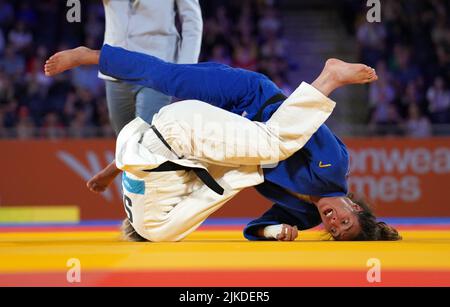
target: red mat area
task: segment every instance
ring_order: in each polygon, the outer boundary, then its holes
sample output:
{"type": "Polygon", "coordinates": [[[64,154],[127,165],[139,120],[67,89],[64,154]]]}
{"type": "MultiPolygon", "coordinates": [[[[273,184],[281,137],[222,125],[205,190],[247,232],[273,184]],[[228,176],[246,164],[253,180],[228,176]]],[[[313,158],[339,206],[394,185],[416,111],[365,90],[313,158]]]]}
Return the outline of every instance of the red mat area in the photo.
{"type": "Polygon", "coordinates": [[[342,270],[324,271],[313,270],[309,271],[297,271],[292,271],[210,271],[206,272],[192,271],[167,271],[145,272],[86,272],[82,274],[80,283],[68,283],[63,272],[47,273],[0,274],[0,286],[112,286],[127,286],[178,287],[204,287],[208,286],[223,287],[305,287],[324,286],[328,287],[351,286],[359,287],[372,286],[417,286],[450,287],[450,271],[429,271],[417,272],[384,270],[381,277],[381,283],[368,283],[366,276],[367,271],[346,271],[342,270]]]}

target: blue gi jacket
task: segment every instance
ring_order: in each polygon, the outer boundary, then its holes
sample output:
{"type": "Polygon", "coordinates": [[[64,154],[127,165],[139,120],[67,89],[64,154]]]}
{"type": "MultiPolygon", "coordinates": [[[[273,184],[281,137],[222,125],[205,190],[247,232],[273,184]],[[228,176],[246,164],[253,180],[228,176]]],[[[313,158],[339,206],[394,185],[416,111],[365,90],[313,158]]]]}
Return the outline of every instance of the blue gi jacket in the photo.
{"type": "MultiPolygon", "coordinates": [[[[215,63],[185,64],[172,64],[151,56],[105,45],[101,52],[99,67],[101,73],[133,84],[137,84],[152,88],[165,94],[183,99],[194,99],[203,101],[237,114],[242,115],[252,120],[266,101],[282,91],[264,75],[215,63]]],[[[331,131],[326,125],[322,125],[301,150],[285,160],[278,163],[277,167],[264,169],[265,182],[255,187],[257,191],[275,203],[263,216],[249,223],[244,230],[244,236],[250,240],[264,240],[254,235],[254,229],[263,226],[281,224],[297,225],[300,230],[315,227],[321,223],[320,216],[315,206],[303,201],[286,191],[315,196],[343,196],[347,194],[347,180],[349,162],[348,153],[345,146],[331,131]]],[[[267,121],[284,101],[280,101],[264,108],[261,121],[267,121]]]]}

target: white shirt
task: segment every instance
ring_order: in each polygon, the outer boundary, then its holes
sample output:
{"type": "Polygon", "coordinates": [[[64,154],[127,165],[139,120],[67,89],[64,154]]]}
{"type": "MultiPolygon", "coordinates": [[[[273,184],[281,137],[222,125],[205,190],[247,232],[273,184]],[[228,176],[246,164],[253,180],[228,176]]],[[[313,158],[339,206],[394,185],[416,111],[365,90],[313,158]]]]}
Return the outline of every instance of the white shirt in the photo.
{"type": "MultiPolygon", "coordinates": [[[[199,0],[103,0],[106,22],[104,43],[114,46],[155,56],[166,61],[176,63],[197,63],[200,52],[203,26],[199,0]],[[178,32],[175,23],[176,12],[178,13],[181,21],[181,33],[178,32]]],[[[110,78],[99,73],[100,78],[106,79],[110,78]]]]}

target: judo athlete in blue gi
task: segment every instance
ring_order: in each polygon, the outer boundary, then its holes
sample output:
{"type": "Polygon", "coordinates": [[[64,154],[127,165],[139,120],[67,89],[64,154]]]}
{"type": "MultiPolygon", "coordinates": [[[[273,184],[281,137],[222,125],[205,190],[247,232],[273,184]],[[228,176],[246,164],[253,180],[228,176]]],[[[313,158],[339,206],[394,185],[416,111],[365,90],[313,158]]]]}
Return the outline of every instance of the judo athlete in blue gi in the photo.
{"type": "Polygon", "coordinates": [[[196,229],[206,218],[243,189],[251,186],[275,204],[267,212],[247,225],[243,235],[250,240],[270,240],[291,241],[297,238],[298,230],[308,229],[323,223],[325,230],[336,240],[401,240],[397,231],[377,219],[364,202],[353,199],[348,190],[349,157],[345,146],[324,123],[336,104],[327,97],[336,89],[349,84],[361,84],[377,81],[376,71],[364,64],[351,64],[335,59],[328,60],[318,78],[310,85],[303,82],[293,94],[286,98],[278,87],[264,75],[215,63],[185,64],[170,64],[155,57],[105,45],[100,52],[83,47],[57,53],[46,62],[45,71],[49,77],[77,66],[99,64],[100,71],[104,74],[126,82],[152,88],[166,95],[177,97],[183,100],[162,108],[149,124],[138,118],[124,127],[117,139],[115,161],[88,182],[88,188],[94,192],[103,192],[116,176],[123,171],[124,204],[127,215],[123,228],[127,238],[131,240],[162,241],[179,241],[196,229]],[[248,131],[250,138],[245,140],[248,131]]]}

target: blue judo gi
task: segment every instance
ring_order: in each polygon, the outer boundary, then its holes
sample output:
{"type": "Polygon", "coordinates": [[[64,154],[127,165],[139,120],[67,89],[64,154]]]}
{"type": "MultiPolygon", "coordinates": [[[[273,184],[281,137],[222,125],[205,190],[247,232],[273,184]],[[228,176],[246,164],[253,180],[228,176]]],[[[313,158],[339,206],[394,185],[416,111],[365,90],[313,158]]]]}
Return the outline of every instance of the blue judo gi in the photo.
{"type": "MultiPolygon", "coordinates": [[[[282,92],[272,81],[262,74],[241,69],[232,68],[226,65],[211,62],[195,64],[174,64],[165,62],[155,57],[115,47],[104,45],[101,51],[99,68],[102,73],[127,82],[152,88],[167,95],[183,99],[194,99],[203,101],[252,120],[260,114],[262,122],[267,121],[283,102],[283,100],[265,106],[265,102],[282,92]]],[[[344,196],[348,193],[347,180],[349,168],[349,156],[345,146],[325,124],[320,127],[303,148],[287,159],[279,162],[275,168],[263,168],[265,182],[255,187],[258,192],[275,204],[259,218],[249,223],[244,230],[244,236],[250,240],[265,240],[255,235],[255,230],[260,227],[279,224],[297,225],[300,230],[312,228],[321,223],[319,212],[315,206],[299,199],[288,191],[305,195],[328,197],[333,196],[344,196]]]]}

